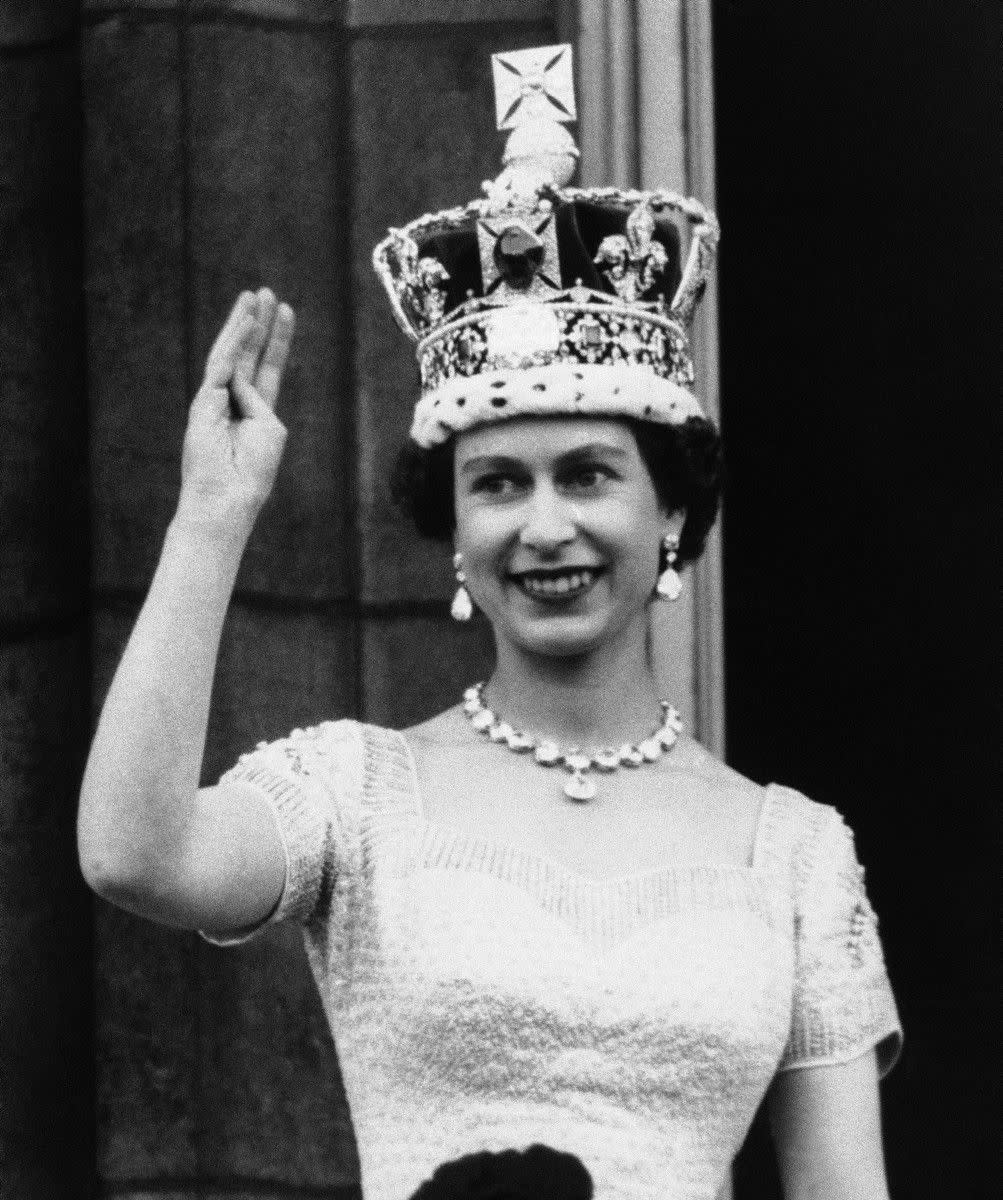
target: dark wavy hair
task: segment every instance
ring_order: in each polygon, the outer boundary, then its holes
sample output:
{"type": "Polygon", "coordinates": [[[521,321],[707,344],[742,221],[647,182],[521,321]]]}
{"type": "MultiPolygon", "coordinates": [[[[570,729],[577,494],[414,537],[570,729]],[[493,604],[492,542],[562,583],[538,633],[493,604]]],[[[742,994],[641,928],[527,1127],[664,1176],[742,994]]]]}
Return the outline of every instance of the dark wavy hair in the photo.
{"type": "MultiPolygon", "coordinates": [[[[713,421],[693,416],[678,426],[621,417],[632,431],[661,505],[669,513],[686,511],[678,554],[677,565],[695,561],[701,554],[719,510],[724,471],[721,437],[713,421]]],[[[398,508],[413,520],[419,534],[437,541],[451,541],[455,528],[454,483],[454,437],[428,450],[408,441],[399,452],[391,477],[391,495],[398,508]]]]}

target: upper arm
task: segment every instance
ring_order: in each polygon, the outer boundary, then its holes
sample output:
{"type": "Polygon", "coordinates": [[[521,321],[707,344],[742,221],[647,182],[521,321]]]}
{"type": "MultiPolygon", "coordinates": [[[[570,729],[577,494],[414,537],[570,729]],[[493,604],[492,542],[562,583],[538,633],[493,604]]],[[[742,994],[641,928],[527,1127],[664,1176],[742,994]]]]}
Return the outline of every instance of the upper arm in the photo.
{"type": "Polygon", "coordinates": [[[768,1092],[767,1105],[786,1200],[888,1200],[882,1145],[876,1056],[873,1049],[844,1063],[787,1070],[777,1074],[768,1092]]]}
{"type": "Polygon", "coordinates": [[[286,884],[288,854],[274,812],[258,789],[238,780],[198,791],[191,844],[184,871],[184,894],[191,907],[184,925],[189,928],[211,931],[224,931],[258,925],[278,907],[286,884]]]}
{"type": "Polygon", "coordinates": [[[164,858],[135,885],[127,880],[100,889],[105,898],[138,915],[178,928],[223,930],[252,925],[267,917],[278,904],[286,880],[286,856],[280,831],[266,801],[257,789],[238,780],[199,790],[195,796],[189,833],[184,849],[176,855],[164,858]]]}
{"type": "Polygon", "coordinates": [[[109,900],[150,919],[200,932],[210,940],[228,944],[246,939],[269,924],[286,919],[308,921],[329,894],[336,874],[341,874],[354,823],[349,814],[364,751],[351,723],[337,722],[295,731],[286,738],[260,744],[223,775],[218,785],[196,792],[184,844],[166,859],[146,865],[134,887],[126,881],[100,891],[109,900]]]}

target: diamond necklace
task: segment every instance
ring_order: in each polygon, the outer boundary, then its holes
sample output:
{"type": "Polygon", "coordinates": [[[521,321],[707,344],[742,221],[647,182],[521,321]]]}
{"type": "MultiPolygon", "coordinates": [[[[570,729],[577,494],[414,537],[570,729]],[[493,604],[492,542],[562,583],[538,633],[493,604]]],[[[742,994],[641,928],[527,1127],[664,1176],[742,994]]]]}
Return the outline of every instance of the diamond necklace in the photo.
{"type": "Polygon", "coordinates": [[[587,802],[597,795],[597,784],[588,774],[592,769],[609,773],[623,766],[637,767],[646,762],[653,763],[676,743],[682,724],[677,710],[665,701],[660,702],[663,713],[663,722],[648,738],[636,744],[624,743],[617,749],[607,748],[583,752],[578,746],[562,749],[553,739],[537,739],[520,731],[501,719],[483,703],[482,695],[485,684],[482,680],[464,691],[463,708],[473,727],[494,743],[503,743],[515,753],[532,753],[536,762],[544,766],[563,765],[570,775],[563,788],[564,795],[577,802],[587,802]]]}

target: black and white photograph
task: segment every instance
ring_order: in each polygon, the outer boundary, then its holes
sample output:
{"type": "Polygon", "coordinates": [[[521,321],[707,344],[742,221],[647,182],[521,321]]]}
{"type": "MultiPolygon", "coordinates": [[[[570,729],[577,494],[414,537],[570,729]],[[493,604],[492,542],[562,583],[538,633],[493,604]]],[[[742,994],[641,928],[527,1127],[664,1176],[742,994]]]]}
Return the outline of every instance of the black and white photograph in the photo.
{"type": "Polygon", "coordinates": [[[988,1200],[1001,1192],[999,438],[1000,10],[967,0],[813,4],[765,0],[0,0],[0,1200],[988,1200]]]}

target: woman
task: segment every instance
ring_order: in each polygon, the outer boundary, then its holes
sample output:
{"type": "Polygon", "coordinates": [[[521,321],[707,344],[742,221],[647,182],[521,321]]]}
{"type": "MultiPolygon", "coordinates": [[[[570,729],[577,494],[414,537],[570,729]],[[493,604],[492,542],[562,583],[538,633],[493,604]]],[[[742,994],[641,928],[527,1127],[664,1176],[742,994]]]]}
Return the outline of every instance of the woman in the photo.
{"type": "Polygon", "coordinates": [[[452,708],[402,732],[330,720],[248,753],[214,788],[197,789],[221,626],[244,545],[276,473],[286,433],[274,413],[294,317],[268,290],[240,296],[212,351],[185,437],[181,497],[152,586],[106,701],[83,783],[78,839],[85,876],[98,893],[132,911],[230,945],[281,919],[299,919],[339,1055],[355,1129],[366,1200],[404,1200],[446,1160],[542,1142],[584,1163],[600,1200],[715,1197],[761,1098],[767,1091],[786,1198],[886,1197],[876,1081],[896,1058],[902,1036],[850,832],[837,812],[780,787],[760,788],[724,767],[687,736],[657,688],[648,648],[648,605],[679,593],[675,568],[697,557],[717,508],[718,439],[691,392],[685,328],[710,264],[714,220],[694,202],[653,195],[565,190],[571,151],[536,107],[508,145],[506,170],[478,206],[421,219],[386,239],[375,259],[399,321],[419,343],[424,389],[394,488],[422,531],[455,544],[459,619],[475,603],[494,629],[496,670],[452,708]],[[672,210],[695,225],[695,249],[682,269],[672,210]]]}

